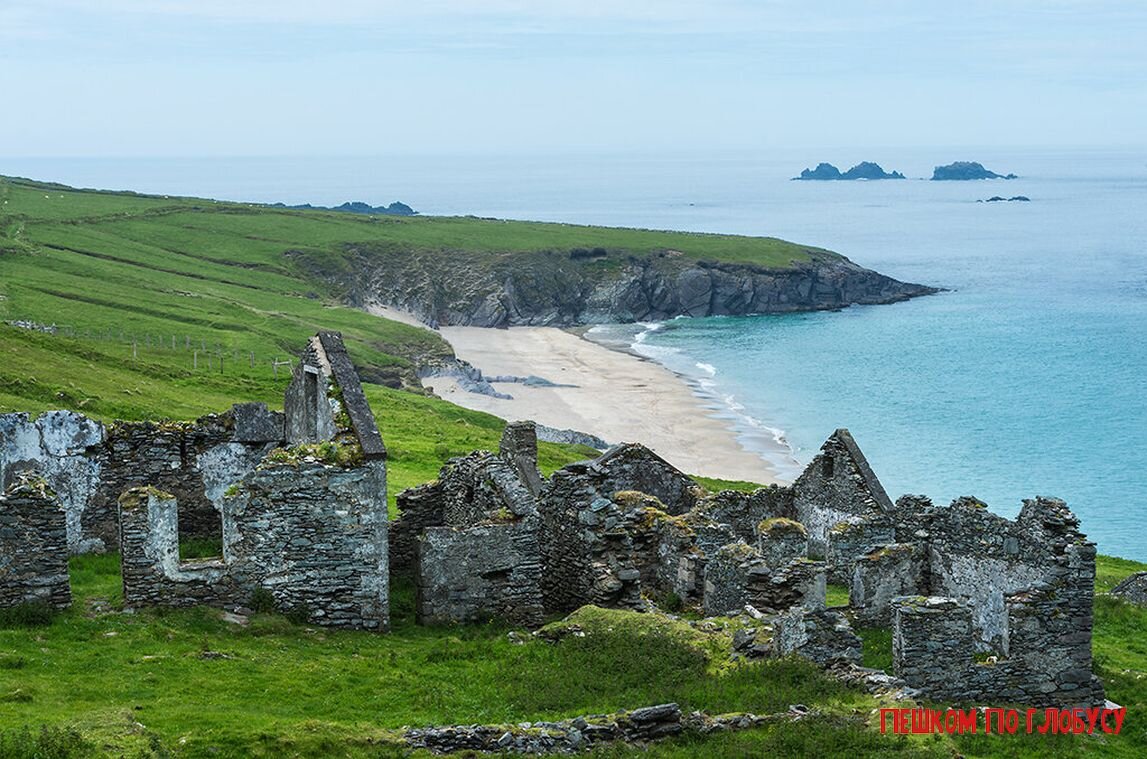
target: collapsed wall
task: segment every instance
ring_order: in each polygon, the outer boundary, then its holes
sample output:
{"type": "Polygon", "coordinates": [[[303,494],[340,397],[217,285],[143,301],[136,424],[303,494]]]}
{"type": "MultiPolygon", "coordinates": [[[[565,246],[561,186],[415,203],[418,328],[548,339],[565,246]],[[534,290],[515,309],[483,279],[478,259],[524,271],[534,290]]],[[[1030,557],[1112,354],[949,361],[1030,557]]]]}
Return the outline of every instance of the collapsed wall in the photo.
{"type": "MultiPolygon", "coordinates": [[[[540,497],[542,562],[545,569],[541,587],[547,611],[569,611],[587,603],[634,608],[643,607],[642,588],[687,600],[698,600],[703,589],[703,555],[688,539],[694,531],[689,521],[680,517],[697,505],[701,490],[692,480],[644,446],[633,444],[615,446],[594,460],[572,464],[554,473],[540,497]]],[[[735,539],[729,531],[724,539],[715,539],[720,544],[735,539]]],[[[706,516],[698,514],[694,521],[713,523],[706,516]]]]}
{"type": "Polygon", "coordinates": [[[117,502],[120,494],[134,487],[151,486],[173,494],[179,502],[179,530],[184,538],[219,539],[222,502],[226,489],[254,470],[267,453],[283,440],[283,414],[269,410],[261,403],[236,404],[224,414],[210,414],[191,422],[115,422],[107,428],[106,441],[100,456],[101,476],[82,519],[84,535],[97,539],[110,551],[117,543],[117,502]]]}
{"type": "Polygon", "coordinates": [[[540,590],[541,568],[536,516],[504,523],[487,523],[464,529],[432,527],[424,531],[418,549],[417,620],[423,624],[472,623],[494,618],[527,626],[539,626],[544,618],[540,590]]]}
{"type": "Polygon", "coordinates": [[[1079,522],[1062,500],[1046,498],[1027,499],[1015,521],[993,514],[975,498],[959,498],[946,508],[935,508],[925,498],[909,497],[898,502],[897,534],[915,540],[878,547],[854,561],[850,600],[855,616],[866,624],[892,625],[895,674],[931,698],[966,702],[991,699],[1038,705],[1092,705],[1103,701],[1102,685],[1092,674],[1092,634],[1096,547],[1078,530],[1079,522]]]}
{"type": "Polygon", "coordinates": [[[74,553],[115,550],[118,544],[117,501],[120,494],[131,487],[154,485],[179,496],[181,531],[187,537],[219,537],[219,507],[225,489],[253,470],[269,449],[282,440],[282,415],[267,410],[264,404],[238,404],[224,414],[204,416],[194,422],[116,422],[107,426],[71,411],[49,411],[32,420],[26,413],[0,415],[0,482],[9,483],[21,471],[38,470],[59,498],[66,517],[69,550],[74,553]]]}
{"type": "Polygon", "coordinates": [[[186,606],[204,604],[227,607],[251,606],[257,590],[267,593],[279,610],[297,613],[317,625],[384,631],[389,625],[387,540],[386,465],[378,460],[351,469],[320,464],[279,464],[260,467],[223,500],[223,558],[203,561],[180,561],[177,499],[154,488],[133,488],[119,498],[124,596],[127,606],[186,606]]]}
{"type": "Polygon", "coordinates": [[[100,536],[84,532],[83,525],[86,518],[90,521],[89,502],[100,481],[102,461],[101,450],[105,437],[103,425],[73,411],[48,411],[35,418],[26,413],[0,414],[0,490],[13,485],[21,473],[36,472],[56,495],[65,516],[68,547],[74,552],[105,549],[106,545],[100,536]]]}
{"type": "Polygon", "coordinates": [[[391,537],[391,572],[394,576],[411,575],[415,578],[417,620],[424,624],[464,623],[496,617],[518,624],[534,626],[542,622],[541,573],[536,491],[542,478],[537,469],[536,437],[530,423],[510,423],[504,432],[499,452],[476,451],[450,460],[442,468],[436,481],[402,492],[397,497],[399,512],[391,537]]]}

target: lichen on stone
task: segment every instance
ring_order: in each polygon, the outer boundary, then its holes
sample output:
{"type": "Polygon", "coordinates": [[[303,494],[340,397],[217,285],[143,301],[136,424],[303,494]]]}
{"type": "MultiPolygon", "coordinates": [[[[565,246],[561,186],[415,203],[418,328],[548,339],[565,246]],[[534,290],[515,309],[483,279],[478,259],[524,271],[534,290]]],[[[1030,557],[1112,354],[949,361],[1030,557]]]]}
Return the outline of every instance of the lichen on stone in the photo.
{"type": "Polygon", "coordinates": [[[774,517],[760,522],[758,526],[758,534],[796,533],[803,536],[807,534],[807,529],[797,521],[783,517],[774,517]]]}

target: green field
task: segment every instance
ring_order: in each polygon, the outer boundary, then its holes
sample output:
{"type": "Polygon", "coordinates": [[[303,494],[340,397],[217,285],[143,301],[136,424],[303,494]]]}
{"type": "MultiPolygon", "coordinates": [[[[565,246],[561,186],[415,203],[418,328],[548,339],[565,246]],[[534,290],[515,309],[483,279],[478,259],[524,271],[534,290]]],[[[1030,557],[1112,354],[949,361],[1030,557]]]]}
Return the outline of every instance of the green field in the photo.
{"type": "MultiPolygon", "coordinates": [[[[1147,612],[1104,596],[1096,599],[1095,656],[1110,697],[1130,708],[1124,736],[1103,740],[1056,736],[902,739],[872,729],[876,700],[798,661],[731,662],[728,632],[700,632],[679,621],[619,612],[583,611],[584,638],[570,637],[555,645],[530,638],[516,646],[498,624],[428,630],[414,625],[412,588],[394,588],[392,633],[379,635],[298,627],[281,617],[257,614],[246,628],[226,623],[213,610],[123,612],[116,556],[73,559],[74,608],[48,619],[29,611],[0,615],[0,756],[404,756],[393,740],[401,726],[553,719],[677,700],[685,710],[776,712],[802,702],[820,713],[801,723],[705,738],[685,737],[642,751],[622,747],[601,749],[597,755],[710,756],[1145,756],[1147,746],[1147,612]]],[[[390,495],[433,478],[447,458],[497,444],[504,421],[414,391],[414,368],[451,355],[435,333],[387,321],[341,304],[340,295],[312,278],[300,261],[344,267],[347,242],[460,256],[497,256],[604,246],[612,256],[674,250],[691,259],[713,258],[775,266],[826,253],[776,240],[456,218],[396,218],[279,210],[233,203],[80,191],[42,183],[0,179],[0,320],[56,325],[56,334],[0,324],[0,412],[73,408],[100,419],[191,418],[254,399],[279,408],[289,371],[271,363],[292,356],[317,328],[342,330],[388,447],[390,495]]],[[[591,453],[587,448],[541,444],[541,465],[546,472],[591,453]]],[[[1101,556],[1100,590],[1145,565],[1101,556]]],[[[886,664],[888,631],[865,631],[866,661],[886,664]]]]}

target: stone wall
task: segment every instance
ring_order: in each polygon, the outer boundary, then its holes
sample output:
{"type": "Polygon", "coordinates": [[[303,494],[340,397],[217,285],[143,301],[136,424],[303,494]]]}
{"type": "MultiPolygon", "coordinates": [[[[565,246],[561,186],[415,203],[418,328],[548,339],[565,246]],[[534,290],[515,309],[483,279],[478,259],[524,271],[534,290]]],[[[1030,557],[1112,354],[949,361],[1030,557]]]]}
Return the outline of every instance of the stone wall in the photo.
{"type": "Polygon", "coordinates": [[[538,467],[537,430],[535,423],[531,421],[517,421],[507,423],[500,441],[499,455],[514,467],[518,474],[520,480],[535,498],[540,494],[543,483],[538,467]]]}
{"type": "Polygon", "coordinates": [[[26,414],[0,415],[0,478],[8,482],[18,472],[33,468],[41,472],[58,496],[66,514],[69,549],[74,553],[115,550],[118,544],[117,499],[128,488],[151,485],[175,494],[180,500],[180,532],[186,537],[219,537],[219,509],[225,489],[253,470],[268,450],[282,439],[282,415],[254,403],[237,405],[222,415],[208,415],[194,422],[118,422],[105,429],[103,425],[75,412],[51,411],[33,420],[26,414]]]}
{"type": "Polygon", "coordinates": [[[284,395],[285,436],[288,444],[293,445],[331,441],[357,445],[366,460],[385,459],[386,450],[370,408],[340,333],[321,330],[309,340],[292,372],[292,378],[284,395]]]}
{"type": "Polygon", "coordinates": [[[517,467],[500,456],[484,451],[476,451],[451,460],[440,470],[439,479],[443,503],[444,524],[459,527],[470,526],[492,518],[504,520],[513,517],[523,517],[537,512],[537,500],[521,477],[517,467]]]}
{"type": "Polygon", "coordinates": [[[1137,572],[1124,579],[1111,590],[1112,595],[1142,606],[1147,606],[1147,572],[1137,572]]]}
{"type": "Polygon", "coordinates": [[[418,621],[423,624],[462,623],[481,621],[495,617],[517,624],[536,627],[544,621],[540,586],[541,566],[538,545],[538,521],[536,516],[503,524],[490,524],[461,529],[446,527],[430,527],[423,531],[418,549],[417,606],[418,621]]]}
{"type": "Polygon", "coordinates": [[[108,427],[107,440],[101,457],[102,474],[83,521],[84,534],[98,537],[108,547],[117,543],[116,504],[120,495],[130,488],[151,486],[175,496],[179,504],[179,531],[184,538],[220,539],[222,502],[226,489],[253,471],[266,454],[282,440],[282,415],[268,410],[264,404],[238,404],[224,414],[203,416],[194,422],[118,422],[108,427]]]}
{"type": "Polygon", "coordinates": [[[386,473],[382,460],[348,469],[317,464],[264,466],[251,474],[223,504],[223,560],[179,562],[177,504],[170,495],[152,488],[133,488],[120,499],[124,596],[128,606],[247,605],[258,588],[266,589],[279,609],[304,614],[313,624],[384,631],[389,625],[387,540],[386,473]]]}
{"type": "Polygon", "coordinates": [[[416,568],[419,539],[426,528],[445,525],[444,503],[440,481],[436,480],[401,492],[396,495],[398,517],[390,524],[389,537],[389,560],[391,577],[412,576],[416,568]]]}
{"type": "MultiPolygon", "coordinates": [[[[65,515],[69,549],[75,553],[93,550],[104,550],[115,543],[103,541],[109,531],[103,530],[104,535],[84,534],[83,521],[94,519],[90,502],[101,476],[101,450],[104,440],[104,425],[72,411],[48,411],[33,419],[28,413],[0,414],[0,491],[13,484],[21,472],[34,471],[44,478],[57,497],[65,515]]],[[[113,542],[115,535],[112,528],[110,535],[113,542]]]]}
{"type": "Polygon", "coordinates": [[[481,450],[447,461],[435,482],[398,494],[399,515],[392,541],[391,572],[399,575],[412,570],[418,584],[418,619],[425,623],[454,623],[494,617],[525,625],[540,624],[542,617],[541,586],[542,564],[538,536],[537,495],[541,488],[541,476],[537,469],[536,435],[532,421],[507,424],[498,455],[481,450]]]}
{"type": "Polygon", "coordinates": [[[873,549],[868,553],[855,560],[850,585],[850,604],[858,621],[864,625],[887,627],[891,625],[891,600],[897,596],[916,595],[926,592],[928,586],[927,551],[921,545],[906,543],[893,543],[873,549]]]}
{"type": "Polygon", "coordinates": [[[856,560],[869,554],[872,549],[895,542],[897,538],[897,530],[893,520],[884,516],[857,522],[840,522],[828,531],[825,557],[829,570],[829,581],[840,584],[849,584],[851,580],[852,568],[856,560]]]}
{"type": "Polygon", "coordinates": [[[779,567],[772,566],[753,546],[739,542],[727,545],[709,556],[705,564],[705,579],[703,605],[706,615],[724,615],[740,611],[747,604],[762,612],[777,612],[798,606],[814,611],[826,608],[826,588],[824,563],[799,557],[779,567]]]}
{"type": "Polygon", "coordinates": [[[797,522],[786,518],[773,518],[762,521],[757,528],[757,548],[766,566],[778,569],[787,566],[790,562],[808,555],[808,534],[804,526],[797,522]]]}
{"type": "Polygon", "coordinates": [[[703,592],[704,556],[695,543],[698,531],[715,543],[723,538],[712,538],[714,522],[705,514],[695,514],[686,519],[678,518],[698,503],[699,488],[689,478],[642,445],[617,445],[595,460],[572,464],[556,472],[544,487],[538,503],[541,517],[542,591],[547,612],[569,611],[587,603],[643,609],[642,589],[661,595],[673,594],[687,602],[699,603],[703,592]]]}
{"type": "Polygon", "coordinates": [[[599,492],[589,465],[574,465],[556,473],[542,498],[542,529],[543,589],[547,611],[568,611],[590,602],[598,606],[645,609],[644,593],[663,599],[674,597],[687,604],[701,604],[704,591],[705,554],[698,548],[696,528],[712,531],[713,525],[703,516],[691,514],[672,516],[658,498],[634,490],[619,491],[608,497],[599,492]]]}
{"type": "MultiPolygon", "coordinates": [[[[829,531],[840,523],[867,521],[893,512],[893,505],[850,433],[845,429],[838,429],[825,442],[819,453],[792,486],[795,517],[809,530],[810,552],[818,556],[826,556],[829,531]]],[[[837,563],[850,567],[852,556],[846,559],[838,558],[837,563]]],[[[835,570],[836,564],[829,568],[835,570]]]]}
{"type": "Polygon", "coordinates": [[[703,608],[706,616],[721,616],[739,613],[748,602],[748,572],[755,567],[763,566],[763,562],[758,553],[750,546],[742,541],[726,545],[710,555],[705,567],[703,608]]]}
{"type": "MultiPolygon", "coordinates": [[[[893,630],[893,663],[895,674],[930,699],[967,703],[1013,703],[1032,706],[1095,706],[1104,703],[1103,686],[1092,673],[1089,614],[1056,597],[1054,589],[1010,596],[1008,603],[1012,634],[1012,657],[975,659],[972,608],[952,598],[915,596],[895,598],[892,604],[893,630]],[[1088,645],[1080,647],[1085,637],[1088,645]]],[[[1076,557],[1086,563],[1086,557],[1076,557]]]]}
{"type": "Polygon", "coordinates": [[[748,571],[746,588],[748,603],[760,611],[777,612],[798,606],[814,611],[826,609],[826,578],[824,562],[803,558],[798,558],[779,570],[763,566],[755,566],[748,571]]]}
{"type": "Polygon", "coordinates": [[[972,498],[959,498],[949,508],[936,508],[926,514],[929,576],[928,594],[953,597],[970,605],[973,610],[973,623],[980,651],[1007,654],[1007,615],[1004,596],[1040,583],[1046,574],[1063,560],[1066,546],[1087,541],[1078,530],[1078,521],[1061,500],[1040,498],[1025,501],[1017,520],[1012,521],[991,513],[982,502],[972,498]]]}
{"type": "Polygon", "coordinates": [[[0,608],[27,603],[43,603],[56,608],[63,608],[72,604],[68,571],[68,548],[65,512],[45,480],[31,472],[25,471],[14,476],[12,484],[0,492],[0,608]]]}
{"type": "Polygon", "coordinates": [[[125,604],[129,607],[214,605],[219,606],[247,606],[255,589],[238,584],[223,560],[204,560],[181,562],[179,555],[179,523],[178,502],[172,495],[153,487],[135,487],[124,492],[118,501],[121,530],[121,570],[125,604]]]}
{"type": "Polygon", "coordinates": [[[852,630],[845,616],[839,612],[828,610],[809,610],[800,606],[794,606],[776,617],[774,624],[773,651],[778,656],[795,654],[824,666],[841,663],[860,664],[862,655],[862,641],[852,630]]]}
{"type": "Polygon", "coordinates": [[[789,487],[771,485],[748,493],[740,491],[725,490],[705,498],[696,508],[716,522],[727,525],[734,531],[736,537],[748,543],[754,543],[757,539],[759,525],[766,520],[776,518],[796,519],[796,514],[793,504],[793,493],[789,487]]]}
{"type": "Polygon", "coordinates": [[[590,544],[597,539],[582,520],[593,521],[599,520],[598,513],[611,506],[611,501],[599,495],[595,486],[595,479],[587,462],[570,464],[554,473],[544,488],[539,502],[541,523],[540,528],[540,550],[545,570],[542,577],[543,602],[547,612],[568,612],[580,607],[590,597],[595,578],[591,563],[590,544]]]}
{"type": "Polygon", "coordinates": [[[608,493],[623,491],[637,491],[657,498],[664,506],[665,511],[672,515],[680,515],[696,506],[701,490],[694,481],[642,444],[630,443],[614,446],[590,463],[591,472],[598,477],[601,492],[608,493]]]}

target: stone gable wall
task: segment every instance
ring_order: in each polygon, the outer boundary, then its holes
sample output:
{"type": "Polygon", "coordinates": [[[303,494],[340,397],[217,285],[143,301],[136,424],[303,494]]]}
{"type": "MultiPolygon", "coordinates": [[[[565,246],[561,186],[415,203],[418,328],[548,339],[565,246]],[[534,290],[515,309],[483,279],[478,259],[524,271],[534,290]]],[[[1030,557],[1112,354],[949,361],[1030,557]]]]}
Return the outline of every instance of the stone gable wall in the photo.
{"type": "MultiPolygon", "coordinates": [[[[891,512],[893,505],[848,431],[842,429],[836,431],[825,443],[819,453],[792,486],[795,517],[809,530],[810,552],[818,556],[826,556],[830,530],[842,523],[867,521],[891,512]]],[[[851,556],[844,565],[851,566],[851,556]]]]}

